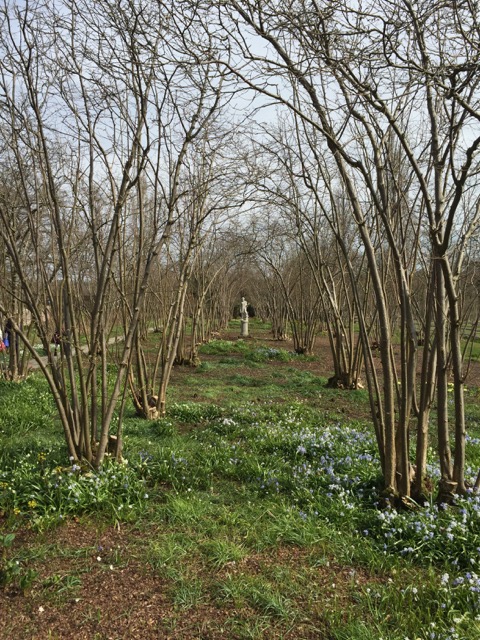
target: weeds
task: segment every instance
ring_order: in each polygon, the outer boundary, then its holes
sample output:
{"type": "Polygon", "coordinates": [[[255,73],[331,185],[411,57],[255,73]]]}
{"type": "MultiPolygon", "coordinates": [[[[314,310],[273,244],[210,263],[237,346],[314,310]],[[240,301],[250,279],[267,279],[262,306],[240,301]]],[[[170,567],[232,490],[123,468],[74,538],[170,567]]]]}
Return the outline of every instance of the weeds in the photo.
{"type": "Polygon", "coordinates": [[[34,526],[41,528],[62,520],[67,516],[84,513],[102,512],[116,519],[127,520],[143,509],[145,501],[148,497],[145,486],[145,481],[128,465],[108,462],[98,471],[83,469],[76,463],[66,466],[52,465],[52,451],[28,452],[19,459],[4,461],[3,468],[0,472],[0,508],[15,518],[27,517],[34,526]]]}
{"type": "Polygon", "coordinates": [[[0,563],[0,587],[16,590],[24,594],[32,585],[37,576],[37,572],[32,568],[26,566],[22,559],[15,557],[9,558],[7,554],[9,549],[12,547],[16,536],[12,533],[0,535],[0,548],[2,553],[0,563]]]}

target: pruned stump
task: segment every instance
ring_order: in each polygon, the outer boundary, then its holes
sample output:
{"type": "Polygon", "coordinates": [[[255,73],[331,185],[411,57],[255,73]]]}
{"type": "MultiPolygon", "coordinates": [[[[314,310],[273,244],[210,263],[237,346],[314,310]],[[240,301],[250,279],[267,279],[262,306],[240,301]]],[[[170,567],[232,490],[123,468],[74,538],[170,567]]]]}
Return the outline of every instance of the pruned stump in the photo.
{"type": "Polygon", "coordinates": [[[189,366],[193,368],[200,366],[201,362],[201,361],[197,353],[196,353],[190,358],[189,362],[189,366]]]}
{"type": "Polygon", "coordinates": [[[139,392],[135,399],[135,407],[137,416],[141,417],[148,420],[154,420],[158,419],[159,415],[157,408],[158,396],[156,395],[149,395],[147,398],[148,406],[146,407],[143,406],[143,401],[142,396],[139,392]]]}
{"type": "Polygon", "coordinates": [[[359,379],[352,380],[349,375],[339,376],[334,375],[329,378],[325,386],[328,388],[350,390],[354,390],[363,389],[364,387],[362,383],[359,379]]]}
{"type": "Polygon", "coordinates": [[[308,350],[307,347],[301,346],[299,346],[294,349],[296,354],[301,355],[306,355],[308,354],[308,350]]]}
{"type": "Polygon", "coordinates": [[[108,442],[106,452],[107,453],[113,456],[116,454],[117,445],[118,439],[116,435],[109,435],[108,440],[108,442]]]}
{"type": "Polygon", "coordinates": [[[156,407],[148,407],[147,412],[147,416],[146,416],[148,420],[154,420],[158,419],[159,415],[158,411],[156,407]]]}
{"type": "Polygon", "coordinates": [[[441,479],[439,483],[437,500],[436,500],[438,504],[447,503],[445,504],[450,504],[454,501],[456,494],[458,483],[452,480],[441,479]]]}

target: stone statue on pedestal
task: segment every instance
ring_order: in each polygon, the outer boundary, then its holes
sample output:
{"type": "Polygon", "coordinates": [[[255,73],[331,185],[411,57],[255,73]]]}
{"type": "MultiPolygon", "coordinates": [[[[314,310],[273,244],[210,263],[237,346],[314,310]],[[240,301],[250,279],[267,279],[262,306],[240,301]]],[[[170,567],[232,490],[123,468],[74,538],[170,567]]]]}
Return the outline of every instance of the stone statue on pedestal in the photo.
{"type": "Polygon", "coordinates": [[[243,297],[242,296],[241,309],[241,316],[242,320],[244,320],[248,319],[248,312],[247,310],[248,304],[245,298],[243,297]]]}
{"type": "Polygon", "coordinates": [[[242,297],[241,305],[240,309],[241,317],[241,337],[248,337],[248,317],[249,319],[248,313],[247,306],[248,308],[248,303],[244,297],[242,297]]]}

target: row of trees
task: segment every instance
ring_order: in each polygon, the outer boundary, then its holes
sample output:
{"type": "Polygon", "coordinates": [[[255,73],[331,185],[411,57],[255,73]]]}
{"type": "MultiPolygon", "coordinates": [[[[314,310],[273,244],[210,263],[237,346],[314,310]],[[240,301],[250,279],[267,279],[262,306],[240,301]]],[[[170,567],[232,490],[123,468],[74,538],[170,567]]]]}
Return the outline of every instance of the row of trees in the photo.
{"type": "Polygon", "coordinates": [[[387,495],[418,498],[425,494],[426,468],[433,407],[443,500],[466,490],[464,392],[466,349],[475,335],[478,312],[478,228],[480,217],[478,182],[479,60],[480,24],[475,3],[397,0],[357,3],[334,1],[255,2],[247,0],[95,3],[94,8],[80,0],[54,3],[3,4],[1,47],[2,184],[0,213],[5,267],[0,311],[13,321],[20,340],[35,358],[32,340],[19,321],[21,308],[29,308],[36,331],[47,348],[53,325],[62,329],[65,348],[60,362],[40,364],[55,396],[71,455],[102,463],[114,413],[130,386],[138,412],[152,418],[165,410],[165,393],[174,360],[196,360],[195,345],[228,319],[233,297],[246,292],[260,315],[270,319],[277,338],[290,334],[297,352],[310,352],[318,328],[327,330],[334,360],[333,383],[354,389],[362,372],[367,384],[387,495]],[[107,346],[112,327],[121,323],[124,338],[114,385],[109,385],[107,346]],[[152,364],[142,346],[153,316],[164,332],[152,364]],[[181,346],[186,308],[192,318],[194,337],[188,355],[181,346]],[[454,385],[453,443],[448,408],[449,375],[454,385]],[[276,115],[261,125],[261,107],[277,104],[276,115]],[[400,359],[393,356],[396,336],[400,335],[400,359]],[[248,124],[240,118],[247,108],[252,116],[248,124]],[[378,347],[380,370],[373,355],[378,347]]]}
{"type": "MultiPolygon", "coordinates": [[[[4,272],[0,311],[12,324],[13,344],[21,343],[35,359],[49,383],[61,419],[70,456],[100,465],[106,452],[115,410],[124,402],[129,383],[136,391],[137,407],[147,413],[154,386],[159,387],[157,409],[164,409],[165,390],[181,330],[186,288],[199,255],[242,196],[231,187],[236,172],[229,158],[230,132],[224,132],[220,117],[229,97],[222,90],[225,72],[218,63],[199,61],[188,44],[196,39],[194,26],[158,3],[99,3],[79,2],[3,4],[0,14],[1,23],[0,114],[2,128],[0,217],[4,272]],[[157,315],[164,334],[153,375],[148,374],[141,343],[145,333],[145,312],[156,305],[162,309],[157,315]],[[123,327],[116,372],[112,382],[107,348],[113,327],[123,327]],[[61,336],[61,358],[50,355],[47,366],[34,349],[34,340],[39,338],[47,352],[54,331],[61,336]],[[20,322],[24,307],[31,313],[31,335],[20,322]],[[175,292],[163,286],[169,275],[175,280],[175,292]]],[[[16,348],[10,348],[10,371],[17,375],[16,348]]],[[[117,434],[117,455],[122,447],[120,430],[117,434]]],[[[205,297],[208,284],[197,289],[205,297]]]]}
{"type": "MultiPolygon", "coordinates": [[[[462,342],[459,279],[479,222],[478,175],[479,61],[477,7],[471,2],[438,5],[428,0],[413,3],[406,0],[356,4],[342,1],[293,3],[233,1],[220,4],[215,27],[231,34],[232,61],[227,66],[241,81],[285,105],[292,115],[293,153],[280,155],[280,163],[294,165],[297,182],[306,188],[317,204],[345,259],[350,278],[360,330],[368,386],[387,495],[424,494],[430,412],[435,399],[439,462],[441,473],[440,497],[464,491],[465,437],[462,342]],[[362,302],[338,214],[345,210],[354,225],[376,305],[382,377],[379,381],[369,351],[368,320],[362,312],[362,302]],[[421,266],[429,284],[422,330],[423,347],[420,362],[413,285],[421,266]],[[388,299],[387,280],[391,282],[398,303],[402,353],[398,370],[393,359],[392,311],[388,299]],[[451,448],[447,397],[449,360],[454,382],[454,455],[451,448]],[[412,468],[410,457],[410,423],[416,421],[416,467],[412,468]],[[417,370],[420,366],[420,385],[417,389],[417,370]]],[[[198,12],[198,20],[207,27],[214,18],[207,6],[208,20],[198,12]]]]}

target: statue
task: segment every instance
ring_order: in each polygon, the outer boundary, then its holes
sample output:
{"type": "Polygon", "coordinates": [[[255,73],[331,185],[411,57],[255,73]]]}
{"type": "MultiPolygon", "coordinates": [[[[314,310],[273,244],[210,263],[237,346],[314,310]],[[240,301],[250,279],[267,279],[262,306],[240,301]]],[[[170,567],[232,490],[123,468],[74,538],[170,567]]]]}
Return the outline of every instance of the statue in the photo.
{"type": "Polygon", "coordinates": [[[248,304],[245,298],[243,297],[242,296],[241,307],[241,316],[242,320],[248,320],[248,309],[247,311],[248,304]]]}
{"type": "Polygon", "coordinates": [[[248,308],[248,303],[244,297],[242,297],[241,305],[240,309],[241,317],[241,337],[248,337],[248,317],[249,319],[248,313],[247,306],[248,308]]]}

